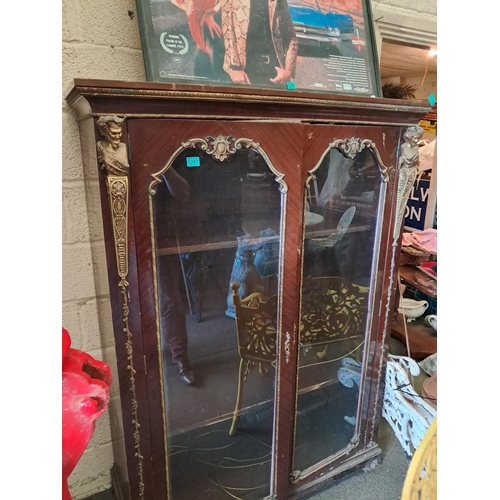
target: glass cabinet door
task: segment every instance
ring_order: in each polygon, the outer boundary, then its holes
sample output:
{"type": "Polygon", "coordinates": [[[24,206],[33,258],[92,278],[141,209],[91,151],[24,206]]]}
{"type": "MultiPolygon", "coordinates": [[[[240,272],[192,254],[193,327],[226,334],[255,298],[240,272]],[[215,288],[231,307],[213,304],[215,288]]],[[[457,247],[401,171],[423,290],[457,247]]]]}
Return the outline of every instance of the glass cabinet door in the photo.
{"type": "Polygon", "coordinates": [[[383,170],[378,154],[361,140],[354,139],[333,142],[310,174],[306,190],[303,270],[301,284],[301,308],[299,328],[299,355],[297,407],[293,469],[302,473],[325,460],[356,445],[358,441],[361,401],[360,386],[365,352],[365,340],[369,326],[370,300],[376,268],[379,229],[378,218],[382,200],[385,194],[383,170]]]}
{"type": "Polygon", "coordinates": [[[149,189],[155,267],[155,283],[162,364],[170,498],[176,500],[241,498],[257,500],[269,495],[270,485],[274,410],[277,303],[281,234],[281,187],[264,151],[250,140],[219,136],[185,142],[154,177],[149,189]]]}

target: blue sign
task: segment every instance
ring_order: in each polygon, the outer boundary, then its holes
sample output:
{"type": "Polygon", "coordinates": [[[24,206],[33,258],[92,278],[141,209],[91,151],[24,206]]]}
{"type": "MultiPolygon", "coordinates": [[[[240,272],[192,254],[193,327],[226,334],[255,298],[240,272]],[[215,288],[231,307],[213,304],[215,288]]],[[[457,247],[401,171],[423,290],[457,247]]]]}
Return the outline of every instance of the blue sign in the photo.
{"type": "Polygon", "coordinates": [[[417,179],[415,182],[410,194],[405,210],[405,226],[420,231],[424,230],[430,184],[430,179],[417,179]]]}
{"type": "Polygon", "coordinates": [[[186,166],[189,167],[199,167],[200,165],[200,157],[196,156],[194,157],[186,157],[186,166]]]}

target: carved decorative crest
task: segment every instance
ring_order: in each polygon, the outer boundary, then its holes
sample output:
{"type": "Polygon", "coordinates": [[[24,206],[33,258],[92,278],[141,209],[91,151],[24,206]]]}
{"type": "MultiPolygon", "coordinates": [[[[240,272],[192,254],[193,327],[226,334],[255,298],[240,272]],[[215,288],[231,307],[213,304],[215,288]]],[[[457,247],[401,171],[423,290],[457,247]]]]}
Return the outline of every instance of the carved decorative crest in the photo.
{"type": "Polygon", "coordinates": [[[188,141],[182,143],[183,148],[192,148],[197,147],[204,151],[215,159],[222,162],[242,148],[242,147],[258,149],[259,148],[259,144],[252,141],[253,140],[243,138],[237,139],[233,136],[229,136],[225,137],[220,135],[216,137],[208,136],[204,139],[200,138],[191,139],[188,141]]]}
{"type": "Polygon", "coordinates": [[[289,190],[283,180],[284,175],[277,171],[264,151],[258,143],[248,138],[241,138],[237,139],[233,136],[226,136],[218,135],[217,137],[209,136],[205,138],[194,138],[181,143],[181,147],[176,150],[167,163],[159,172],[152,174],[153,180],[149,187],[149,192],[152,196],[156,194],[156,186],[162,182],[162,176],[172,165],[177,157],[184,149],[197,148],[205,152],[210,155],[215,159],[222,162],[226,160],[232,155],[243,148],[247,149],[251,148],[260,154],[276,177],[276,181],[280,186],[280,192],[285,193],[289,190]]]}
{"type": "Polygon", "coordinates": [[[372,142],[366,139],[364,140],[359,138],[351,137],[350,139],[346,139],[341,141],[335,141],[337,148],[345,155],[352,159],[368,145],[372,142]]]}
{"type": "Polygon", "coordinates": [[[330,144],[330,149],[336,148],[349,158],[353,159],[363,150],[368,147],[375,156],[379,167],[382,181],[387,183],[388,179],[387,168],[383,163],[375,143],[368,139],[364,139],[352,137],[348,139],[339,139],[330,144]]]}
{"type": "Polygon", "coordinates": [[[308,188],[311,181],[314,177],[314,173],[318,170],[327,154],[333,149],[337,149],[348,158],[354,159],[356,155],[366,148],[369,148],[376,158],[379,169],[382,182],[387,183],[389,179],[388,173],[388,169],[384,164],[375,143],[371,140],[352,137],[351,138],[341,139],[337,139],[330,143],[328,148],[321,157],[316,165],[309,173],[309,175],[306,181],[306,188],[308,188]]]}
{"type": "Polygon", "coordinates": [[[211,137],[207,137],[210,147],[212,148],[207,150],[207,153],[213,156],[216,160],[220,161],[224,161],[231,155],[235,153],[237,149],[234,146],[234,141],[237,139],[233,136],[229,136],[226,138],[220,135],[215,138],[211,137]]]}

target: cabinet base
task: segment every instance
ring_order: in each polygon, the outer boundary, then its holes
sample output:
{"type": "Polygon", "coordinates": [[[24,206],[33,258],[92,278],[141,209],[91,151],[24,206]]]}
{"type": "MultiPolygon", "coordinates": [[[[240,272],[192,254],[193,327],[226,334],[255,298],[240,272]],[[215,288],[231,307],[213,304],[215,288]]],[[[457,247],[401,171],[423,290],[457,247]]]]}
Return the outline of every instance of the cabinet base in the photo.
{"type": "Polygon", "coordinates": [[[287,498],[294,499],[302,498],[305,494],[309,494],[324,487],[328,484],[333,484],[335,480],[340,478],[357,470],[361,469],[368,471],[375,469],[380,463],[382,452],[381,448],[376,445],[358,454],[347,460],[339,466],[334,468],[315,479],[307,481],[307,484],[299,485],[287,498]]]}

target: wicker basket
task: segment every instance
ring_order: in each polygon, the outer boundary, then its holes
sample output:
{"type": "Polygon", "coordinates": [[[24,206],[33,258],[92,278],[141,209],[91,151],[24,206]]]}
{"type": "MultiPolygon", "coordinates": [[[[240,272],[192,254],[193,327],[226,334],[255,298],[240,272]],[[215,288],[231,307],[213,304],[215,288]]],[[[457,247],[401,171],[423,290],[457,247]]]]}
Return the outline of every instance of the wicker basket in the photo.
{"type": "Polygon", "coordinates": [[[405,265],[418,266],[430,259],[431,255],[429,252],[422,251],[410,246],[405,246],[401,248],[400,260],[399,261],[400,265],[405,265]]]}

